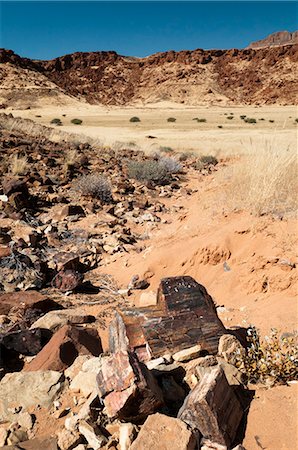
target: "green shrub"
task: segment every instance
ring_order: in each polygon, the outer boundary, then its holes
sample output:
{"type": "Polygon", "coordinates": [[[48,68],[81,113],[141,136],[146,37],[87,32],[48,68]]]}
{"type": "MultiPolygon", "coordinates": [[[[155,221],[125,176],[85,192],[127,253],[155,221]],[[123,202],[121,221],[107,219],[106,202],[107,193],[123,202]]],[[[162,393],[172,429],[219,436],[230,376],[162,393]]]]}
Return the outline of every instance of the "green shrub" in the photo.
{"type": "Polygon", "coordinates": [[[240,115],[240,119],[243,120],[246,118],[246,115],[240,115]]]}
{"type": "Polygon", "coordinates": [[[62,124],[61,120],[59,118],[55,118],[51,120],[51,124],[54,124],[58,126],[61,126],[62,124]]]}
{"type": "Polygon", "coordinates": [[[233,116],[227,116],[228,121],[229,120],[231,120],[235,117],[233,116]]]}
{"type": "Polygon", "coordinates": [[[274,120],[269,120],[270,123],[274,123],[274,120]]]}
{"type": "Polygon", "coordinates": [[[74,118],[76,119],[72,119],[71,122],[73,124],[77,125],[81,125],[83,121],[80,119],[74,118]]]}
{"type": "Polygon", "coordinates": [[[261,121],[265,121],[265,119],[263,118],[258,119],[261,121]]]}
{"type": "Polygon", "coordinates": [[[243,120],[247,123],[250,123],[255,124],[257,122],[255,118],[246,118],[243,120]]]}
{"type": "Polygon", "coordinates": [[[135,123],[142,121],[139,119],[139,117],[134,116],[130,118],[130,122],[135,123]]]}
{"type": "Polygon", "coordinates": [[[195,162],[194,167],[197,171],[198,170],[206,169],[212,166],[216,166],[218,163],[218,162],[217,158],[211,155],[203,155],[195,162]]]}
{"type": "Polygon", "coordinates": [[[206,119],[204,118],[193,118],[195,119],[191,119],[197,121],[199,123],[205,123],[206,121],[206,119]]]}
{"type": "Polygon", "coordinates": [[[169,117],[167,120],[167,122],[176,122],[176,118],[172,117],[169,117]]]}
{"type": "Polygon", "coordinates": [[[106,203],[112,202],[111,184],[104,176],[95,174],[85,175],[78,178],[74,184],[75,189],[83,195],[90,196],[98,199],[106,203]]]}
{"type": "Polygon", "coordinates": [[[290,333],[286,333],[283,335],[278,335],[277,330],[272,329],[270,335],[261,340],[258,332],[255,327],[249,327],[247,331],[248,337],[248,347],[245,353],[238,352],[235,358],[236,360],[235,365],[246,377],[247,381],[254,383],[260,382],[269,385],[273,385],[279,383],[287,383],[290,381],[297,380],[298,376],[298,367],[297,362],[298,358],[297,345],[297,335],[290,333]]]}
{"type": "Polygon", "coordinates": [[[144,183],[153,182],[154,184],[163,185],[169,183],[171,179],[171,175],[165,166],[159,163],[159,161],[151,160],[137,161],[131,160],[127,162],[128,174],[129,178],[132,178],[144,183]]]}

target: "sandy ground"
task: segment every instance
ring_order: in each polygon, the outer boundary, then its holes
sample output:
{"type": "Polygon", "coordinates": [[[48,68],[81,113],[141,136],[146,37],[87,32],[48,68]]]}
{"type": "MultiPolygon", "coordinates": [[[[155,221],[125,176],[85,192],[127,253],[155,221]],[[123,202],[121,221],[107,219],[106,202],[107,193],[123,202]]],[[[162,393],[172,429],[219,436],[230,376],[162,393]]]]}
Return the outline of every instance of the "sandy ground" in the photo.
{"type": "MultiPolygon", "coordinates": [[[[144,242],[145,251],[117,254],[107,257],[105,265],[90,273],[90,279],[95,285],[102,272],[113,275],[121,288],[125,288],[133,275],[150,275],[150,290],[155,291],[162,277],[188,274],[205,286],[219,307],[219,315],[226,328],[256,325],[263,336],[273,327],[282,332],[297,330],[297,276],[292,264],[298,264],[297,245],[297,222],[292,218],[277,219],[268,216],[254,217],[248,212],[225,212],[223,200],[219,202],[221,187],[219,171],[205,177],[197,174],[191,175],[186,185],[194,190],[192,195],[160,199],[167,205],[176,205],[177,212],[163,216],[164,222],[143,224],[143,231],[148,237],[144,242]]],[[[106,144],[114,142],[130,142],[148,150],[166,146],[179,150],[218,154],[222,156],[237,155],[245,151],[252,141],[256,152],[260,143],[270,139],[276,146],[296,148],[297,128],[295,121],[298,110],[294,107],[266,107],[190,108],[167,105],[153,105],[149,108],[107,108],[81,105],[76,109],[45,108],[41,110],[11,111],[15,116],[29,117],[47,126],[52,118],[59,117],[63,122],[62,130],[84,133],[89,136],[96,137],[106,144]],[[264,118],[255,125],[243,123],[239,117],[242,113],[257,119],[264,118]],[[75,117],[83,119],[83,126],[69,125],[70,120],[75,117]],[[133,116],[139,116],[142,122],[132,125],[128,119],[133,116]],[[192,122],[193,117],[206,118],[206,123],[192,122]],[[176,124],[167,123],[167,117],[176,117],[176,124]],[[234,115],[234,119],[228,120],[225,113],[234,115]],[[148,135],[156,136],[158,139],[147,139],[148,135]]],[[[246,450],[293,450],[297,448],[297,383],[292,383],[288,386],[280,386],[269,389],[258,387],[250,407],[244,443],[246,450]]],[[[90,217],[76,223],[76,227],[87,228],[93,224],[90,217]]],[[[140,293],[136,292],[129,299],[132,304],[138,304],[140,293]]],[[[89,307],[88,312],[96,314],[96,307],[89,307]]]]}
{"type": "Polygon", "coordinates": [[[53,107],[47,106],[41,109],[21,110],[13,110],[9,108],[3,112],[11,112],[15,116],[30,118],[44,125],[50,125],[52,118],[60,118],[63,124],[59,129],[82,134],[98,139],[105,145],[120,143],[136,145],[147,151],[155,151],[161,147],[170,147],[177,151],[194,151],[200,153],[209,153],[219,155],[228,155],[242,152],[251,145],[251,139],[256,146],[266,140],[274,140],[275,145],[286,145],[295,148],[297,140],[297,124],[295,120],[298,115],[296,106],[271,106],[255,107],[251,106],[233,107],[192,107],[167,103],[152,104],[145,107],[115,107],[111,108],[78,103],[77,106],[53,107]],[[257,120],[257,124],[249,124],[240,119],[240,114],[257,120]],[[82,125],[74,125],[70,123],[74,117],[83,120],[82,125]],[[134,116],[140,117],[141,123],[130,123],[129,119],[134,116]],[[173,123],[166,122],[169,117],[175,117],[177,122],[173,123]],[[206,123],[199,123],[192,118],[206,119],[206,123]],[[233,115],[234,119],[226,119],[233,115]],[[150,140],[147,136],[154,136],[150,140]]]}

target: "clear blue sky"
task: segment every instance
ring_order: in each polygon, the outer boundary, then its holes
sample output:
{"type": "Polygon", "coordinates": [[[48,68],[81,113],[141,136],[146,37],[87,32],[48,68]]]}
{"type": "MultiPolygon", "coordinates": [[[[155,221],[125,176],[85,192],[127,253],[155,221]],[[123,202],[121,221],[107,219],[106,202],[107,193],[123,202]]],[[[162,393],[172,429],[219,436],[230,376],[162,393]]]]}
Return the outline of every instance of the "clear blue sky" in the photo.
{"type": "Polygon", "coordinates": [[[26,2],[2,1],[0,5],[0,47],[11,49],[22,56],[39,59],[49,59],[76,51],[89,51],[114,50],[123,55],[138,56],[146,56],[159,51],[205,48],[242,48],[252,41],[260,39],[273,32],[281,30],[293,31],[297,29],[297,3],[284,1],[216,2],[174,2],[170,1],[160,2],[135,2],[117,1],[103,2],[60,1],[48,2],[38,1],[26,2]]]}

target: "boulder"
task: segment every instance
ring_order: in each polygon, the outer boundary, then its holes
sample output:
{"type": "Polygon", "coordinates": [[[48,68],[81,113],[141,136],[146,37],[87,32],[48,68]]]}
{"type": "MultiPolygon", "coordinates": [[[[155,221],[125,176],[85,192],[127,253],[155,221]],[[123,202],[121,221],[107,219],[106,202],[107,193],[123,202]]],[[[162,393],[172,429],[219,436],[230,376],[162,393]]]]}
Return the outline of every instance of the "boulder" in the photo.
{"type": "Polygon", "coordinates": [[[25,365],[24,371],[53,370],[62,371],[71,365],[79,354],[91,354],[97,357],[102,351],[100,339],[96,330],[82,329],[68,325],[65,325],[53,335],[51,339],[47,344],[37,355],[32,361],[25,365]]]}
{"type": "Polygon", "coordinates": [[[162,414],[158,413],[151,415],[147,418],[136,439],[131,445],[130,450],[194,450],[196,447],[196,440],[191,430],[189,430],[184,422],[176,418],[169,417],[162,414]]]}
{"type": "Polygon", "coordinates": [[[12,350],[22,355],[29,356],[33,356],[37,354],[47,343],[51,339],[52,334],[49,330],[37,328],[33,330],[21,330],[14,332],[7,333],[4,335],[0,336],[0,344],[9,350],[12,350]]]}
{"type": "Polygon", "coordinates": [[[229,384],[221,367],[216,366],[209,371],[211,372],[205,374],[199,382],[186,398],[184,403],[179,412],[178,417],[189,425],[194,431],[198,430],[204,438],[216,443],[230,447],[236,437],[236,433],[243,415],[243,410],[241,405],[232,388],[229,384]]]}
{"type": "Polygon", "coordinates": [[[62,306],[38,292],[33,290],[28,291],[23,291],[10,293],[0,294],[0,314],[8,314],[11,309],[18,310],[18,311],[22,317],[25,312],[30,313],[30,315],[34,316],[34,312],[38,316],[46,313],[49,311],[62,309],[62,306]]]}
{"type": "Polygon", "coordinates": [[[50,406],[57,395],[63,387],[63,377],[60,372],[52,371],[41,371],[39,372],[19,372],[6,374],[0,382],[0,421],[11,421],[15,419],[15,414],[21,408],[25,409],[29,407],[38,405],[48,407],[50,406]]]}

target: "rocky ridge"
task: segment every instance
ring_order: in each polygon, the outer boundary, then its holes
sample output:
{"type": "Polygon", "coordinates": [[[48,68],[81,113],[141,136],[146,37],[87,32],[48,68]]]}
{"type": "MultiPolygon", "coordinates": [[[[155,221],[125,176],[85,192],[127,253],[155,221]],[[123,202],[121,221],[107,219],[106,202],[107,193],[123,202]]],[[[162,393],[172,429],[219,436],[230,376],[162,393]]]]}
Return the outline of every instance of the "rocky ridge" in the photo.
{"type": "MultiPolygon", "coordinates": [[[[0,50],[0,73],[3,86],[0,92],[4,106],[15,105],[13,91],[18,88],[19,72],[26,70],[27,81],[32,79],[33,84],[39,83],[41,88],[51,84],[52,92],[56,92],[74,98],[93,104],[118,105],[141,104],[165,101],[183,103],[191,105],[206,104],[295,104],[298,97],[294,74],[296,70],[298,59],[297,44],[270,48],[219,50],[170,51],[156,54],[143,58],[135,58],[122,56],[113,51],[105,52],[74,53],[46,61],[35,61],[15,55],[11,50],[0,50]]],[[[25,103],[30,106],[29,96],[25,103]]],[[[62,97],[61,104],[68,99],[62,97]]],[[[29,94],[34,91],[28,89],[29,94]]],[[[21,88],[25,90],[25,84],[21,88]]]]}

